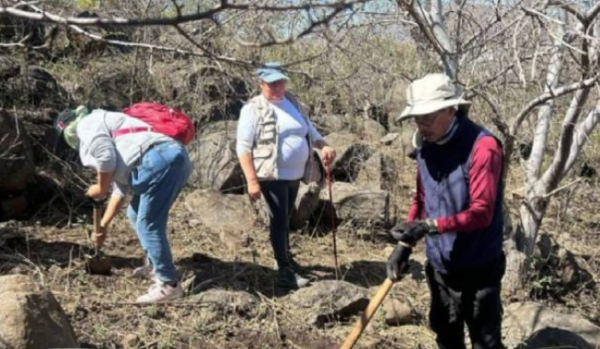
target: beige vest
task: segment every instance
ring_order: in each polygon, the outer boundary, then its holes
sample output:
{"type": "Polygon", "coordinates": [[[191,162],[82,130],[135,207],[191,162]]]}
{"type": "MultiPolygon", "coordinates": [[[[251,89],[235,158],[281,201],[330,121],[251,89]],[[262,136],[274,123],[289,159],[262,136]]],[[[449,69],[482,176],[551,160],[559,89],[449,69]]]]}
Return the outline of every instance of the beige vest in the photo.
{"type": "MultiPolygon", "coordinates": [[[[253,106],[253,110],[257,119],[253,151],[252,150],[254,166],[258,180],[274,180],[278,179],[277,157],[278,155],[279,129],[275,112],[270,106],[266,98],[262,94],[253,98],[249,102],[253,106]]],[[[287,91],[285,97],[292,103],[302,116],[310,128],[310,121],[308,117],[308,111],[304,106],[300,104],[296,97],[287,91]]],[[[313,155],[313,140],[309,129],[307,139],[308,137],[309,154],[313,155]]]]}

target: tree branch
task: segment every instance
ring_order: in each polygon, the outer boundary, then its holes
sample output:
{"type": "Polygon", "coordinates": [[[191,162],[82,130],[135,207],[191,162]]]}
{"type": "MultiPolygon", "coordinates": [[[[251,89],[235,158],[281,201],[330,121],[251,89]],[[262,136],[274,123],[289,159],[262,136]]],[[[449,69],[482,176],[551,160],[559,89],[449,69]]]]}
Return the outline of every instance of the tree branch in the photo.
{"type": "Polygon", "coordinates": [[[565,167],[572,145],[575,127],[577,123],[578,118],[581,113],[581,109],[587,100],[590,88],[589,87],[577,91],[574,96],[563,120],[561,133],[557,151],[555,153],[553,161],[542,177],[542,182],[551,190],[555,188],[563,177],[565,171],[565,167]]]}
{"type": "Polygon", "coordinates": [[[517,115],[511,125],[510,131],[512,135],[516,135],[518,129],[524,120],[531,111],[538,106],[548,101],[548,100],[556,98],[581,89],[589,87],[596,83],[600,77],[600,74],[579,82],[555,88],[551,88],[548,92],[544,93],[527,104],[517,115]]]}
{"type": "Polygon", "coordinates": [[[588,22],[589,22],[593,21],[598,14],[600,14],[600,2],[598,3],[597,3],[586,12],[585,16],[588,22]]]}
{"type": "Polygon", "coordinates": [[[437,39],[431,29],[430,24],[426,17],[426,13],[425,12],[418,1],[414,1],[406,2],[406,0],[397,0],[400,6],[405,9],[408,14],[410,14],[419,27],[421,31],[432,45],[435,51],[442,57],[445,53],[443,47],[437,39]]]}
{"type": "Polygon", "coordinates": [[[275,12],[302,11],[314,9],[331,9],[339,11],[345,9],[354,5],[364,3],[371,0],[357,0],[351,1],[339,0],[334,2],[312,3],[307,2],[294,5],[278,6],[259,6],[252,4],[247,4],[231,3],[227,0],[221,0],[220,4],[209,10],[184,15],[180,14],[174,17],[136,18],[111,17],[107,18],[98,17],[92,18],[66,17],[46,12],[38,13],[19,9],[17,5],[12,6],[0,5],[0,15],[6,15],[36,22],[51,22],[84,26],[116,25],[121,26],[152,26],[156,25],[167,26],[172,26],[189,22],[204,20],[209,20],[213,21],[215,15],[226,10],[245,10],[275,12]]]}
{"type": "Polygon", "coordinates": [[[584,120],[580,123],[578,127],[572,143],[568,158],[563,173],[563,177],[570,171],[572,167],[582,150],[585,144],[589,141],[589,137],[593,131],[600,121],[600,101],[598,101],[594,109],[590,111],[584,120]]]}
{"type": "MultiPolygon", "coordinates": [[[[551,99],[539,109],[536,127],[530,156],[527,162],[526,177],[527,181],[531,184],[539,179],[542,165],[545,155],[547,145],[548,135],[550,128],[550,122],[554,106],[555,99],[551,99]]],[[[564,46],[562,43],[562,38],[566,33],[565,25],[560,25],[556,34],[548,69],[546,77],[546,87],[544,92],[548,93],[558,85],[562,68],[562,57],[564,46]]],[[[560,17],[566,17],[565,12],[561,11],[560,17]]]]}
{"type": "Polygon", "coordinates": [[[555,6],[561,8],[567,12],[570,13],[576,17],[580,22],[585,23],[587,22],[587,16],[583,14],[569,4],[566,3],[562,1],[553,0],[548,2],[548,6],[555,6]]]}
{"type": "Polygon", "coordinates": [[[258,48],[273,46],[278,45],[283,45],[291,43],[298,40],[303,37],[308,35],[314,32],[316,28],[327,25],[340,13],[350,8],[350,6],[347,7],[339,6],[326,16],[318,21],[311,21],[310,25],[303,30],[295,36],[290,36],[282,40],[274,39],[274,38],[269,41],[261,43],[247,42],[240,39],[236,37],[236,41],[242,46],[258,48]]]}

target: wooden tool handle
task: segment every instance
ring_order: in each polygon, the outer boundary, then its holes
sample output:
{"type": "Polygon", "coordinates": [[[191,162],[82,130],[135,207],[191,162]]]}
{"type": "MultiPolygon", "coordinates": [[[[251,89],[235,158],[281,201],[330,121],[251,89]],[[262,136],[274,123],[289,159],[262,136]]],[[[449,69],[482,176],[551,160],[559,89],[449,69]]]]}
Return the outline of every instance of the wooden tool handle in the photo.
{"type": "MultiPolygon", "coordinates": [[[[100,204],[95,204],[93,208],[93,224],[94,234],[99,234],[101,229],[101,220],[102,212],[100,204]]],[[[99,248],[95,245],[95,252],[96,256],[98,256],[100,251],[99,252],[99,248]]]]}
{"type": "Polygon", "coordinates": [[[365,311],[361,316],[361,317],[356,323],[341,348],[342,349],[352,349],[360,336],[368,324],[372,317],[383,301],[393,285],[394,281],[388,278],[387,278],[380,287],[375,295],[371,300],[368,305],[365,311]]]}

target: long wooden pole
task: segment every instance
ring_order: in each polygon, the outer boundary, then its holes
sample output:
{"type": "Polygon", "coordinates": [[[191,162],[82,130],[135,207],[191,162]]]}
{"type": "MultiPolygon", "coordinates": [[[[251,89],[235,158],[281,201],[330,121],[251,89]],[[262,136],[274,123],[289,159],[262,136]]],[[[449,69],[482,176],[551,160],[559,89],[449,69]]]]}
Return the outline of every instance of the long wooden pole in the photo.
{"type": "Polygon", "coordinates": [[[352,349],[364,330],[379,307],[391,289],[394,283],[391,279],[387,278],[380,287],[375,295],[371,300],[368,305],[365,311],[361,316],[361,317],[356,323],[340,349],[352,349]]]}

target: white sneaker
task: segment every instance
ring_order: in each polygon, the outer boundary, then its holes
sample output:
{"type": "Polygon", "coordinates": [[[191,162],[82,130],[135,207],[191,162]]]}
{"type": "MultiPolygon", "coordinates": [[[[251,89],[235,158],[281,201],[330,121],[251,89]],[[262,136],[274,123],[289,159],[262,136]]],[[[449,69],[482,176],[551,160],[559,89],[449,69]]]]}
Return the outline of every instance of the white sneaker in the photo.
{"type": "Polygon", "coordinates": [[[152,266],[150,265],[144,265],[146,266],[139,267],[135,269],[134,270],[132,275],[136,278],[144,279],[148,279],[148,280],[152,279],[154,275],[154,271],[152,266]]]}
{"type": "Polygon", "coordinates": [[[161,282],[158,282],[149,288],[148,293],[137,298],[136,303],[139,304],[145,304],[160,303],[169,301],[183,297],[183,291],[179,282],[175,287],[165,284],[161,282]]]}

